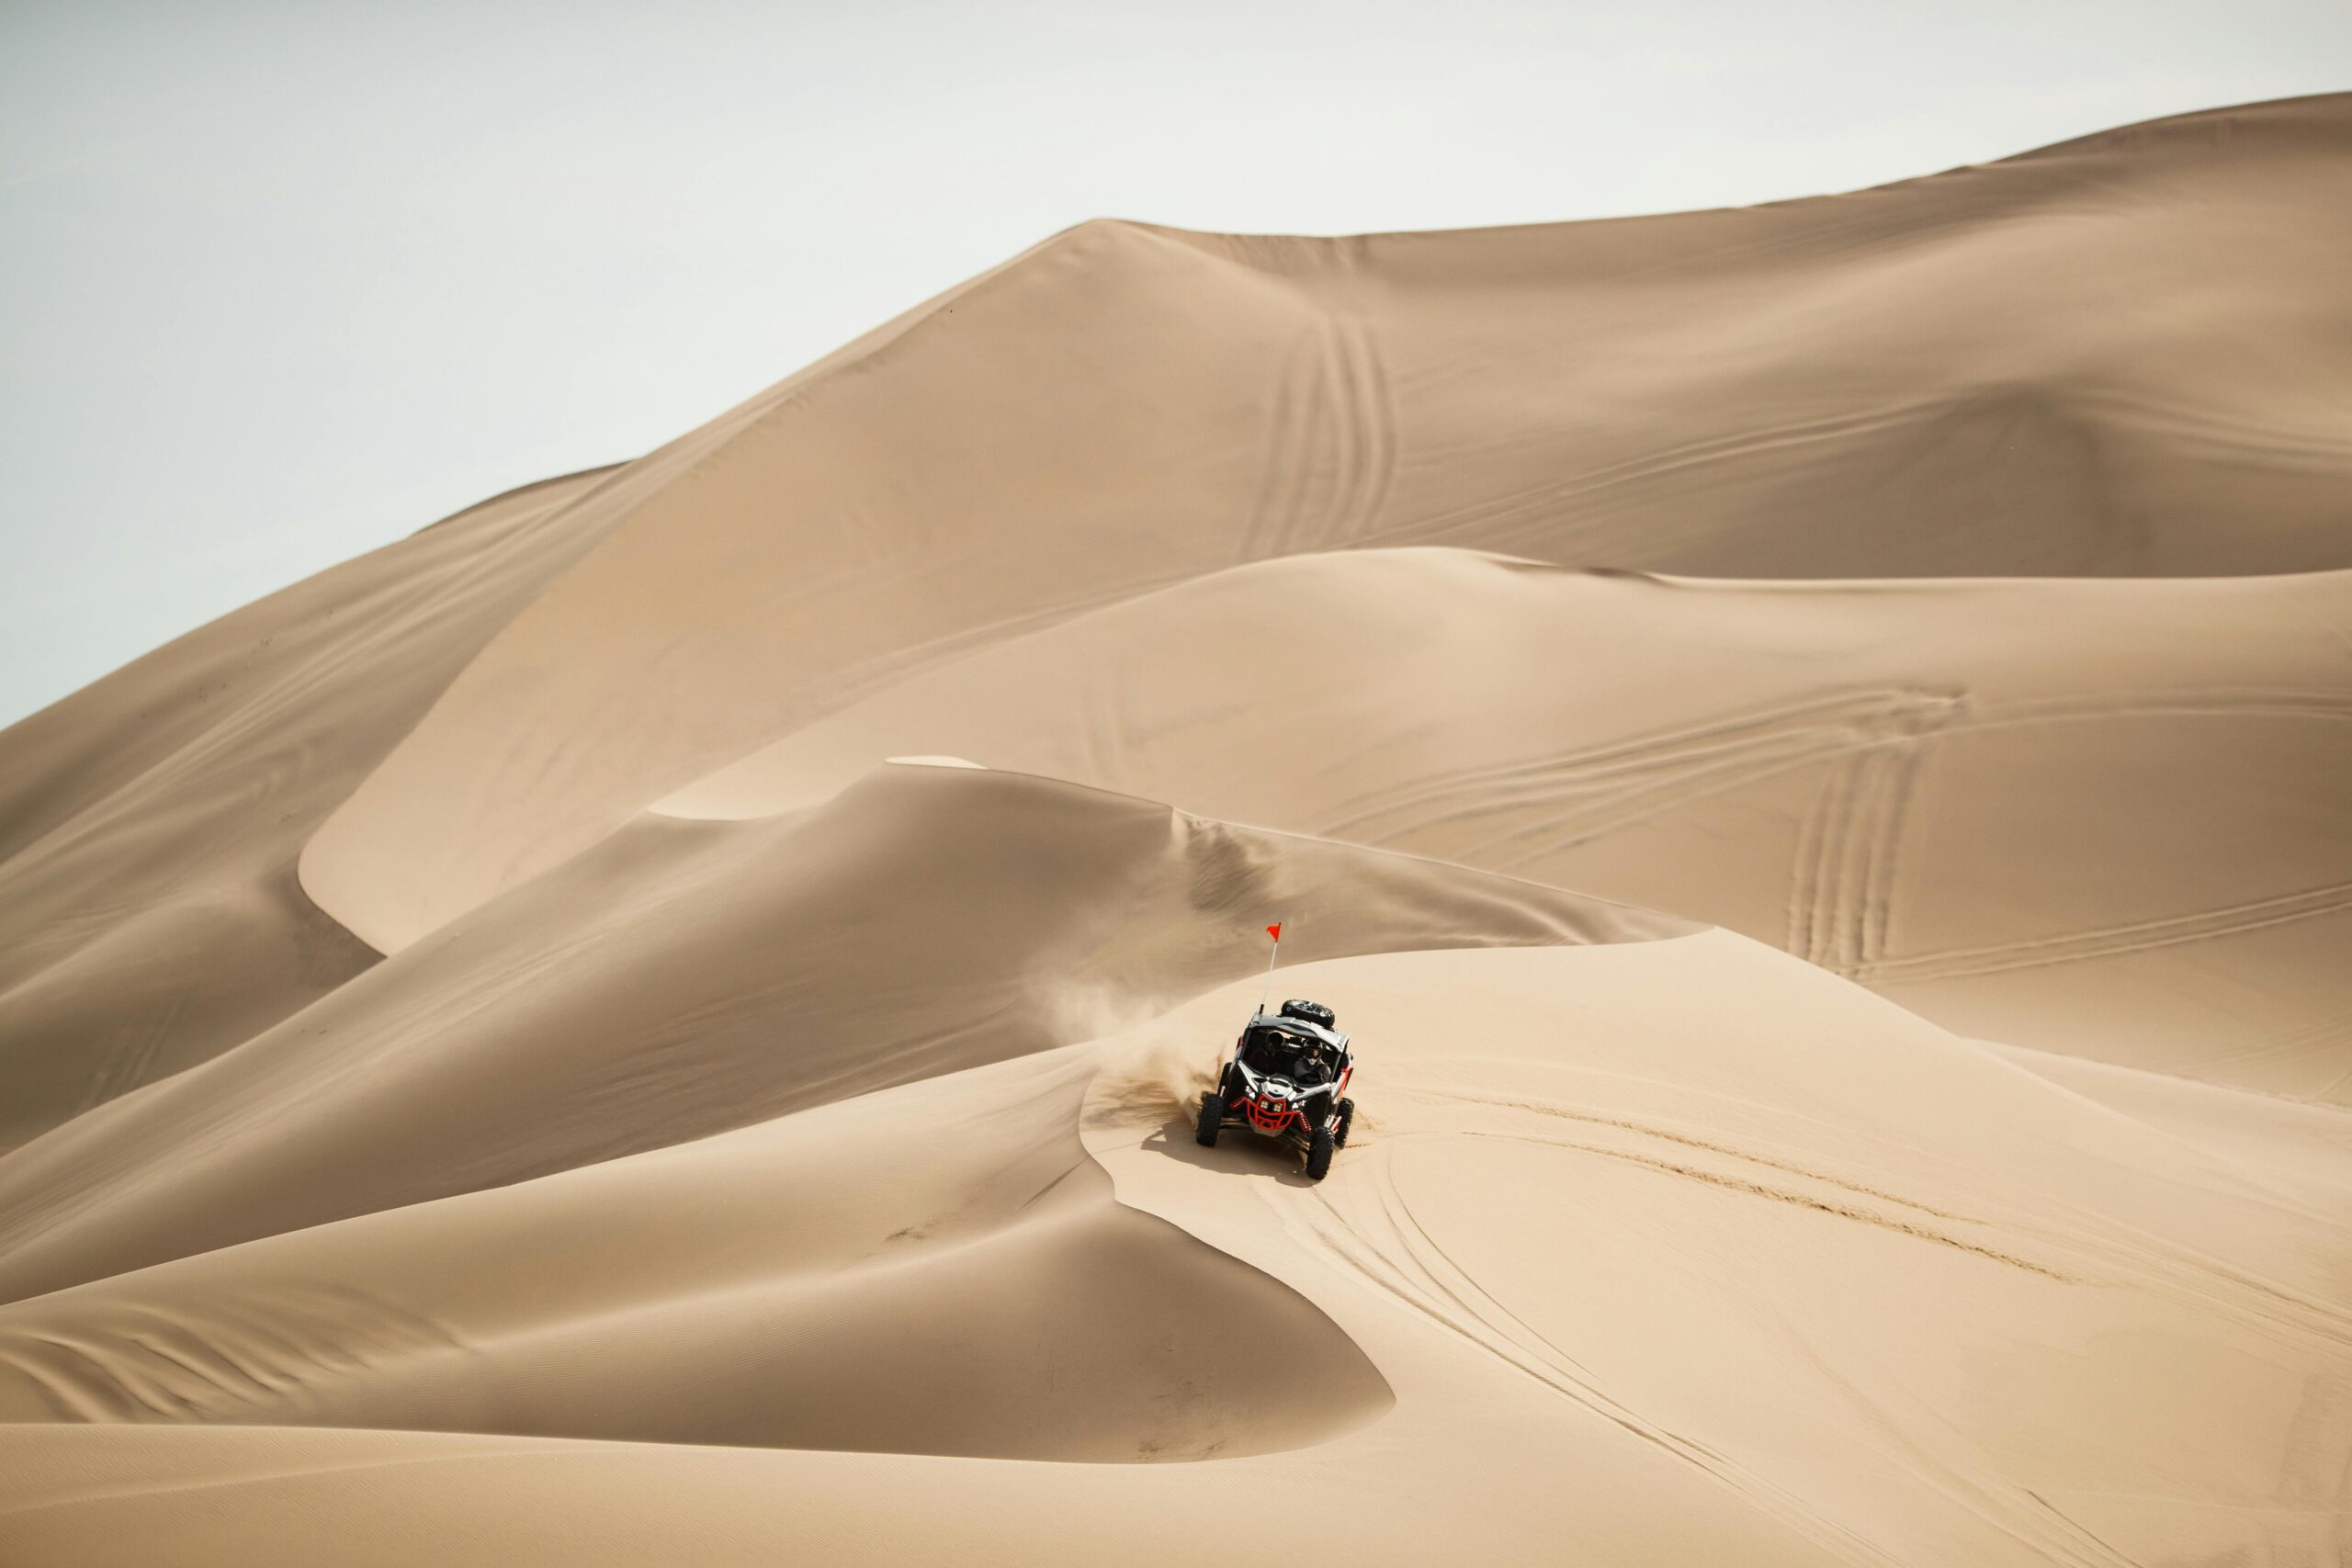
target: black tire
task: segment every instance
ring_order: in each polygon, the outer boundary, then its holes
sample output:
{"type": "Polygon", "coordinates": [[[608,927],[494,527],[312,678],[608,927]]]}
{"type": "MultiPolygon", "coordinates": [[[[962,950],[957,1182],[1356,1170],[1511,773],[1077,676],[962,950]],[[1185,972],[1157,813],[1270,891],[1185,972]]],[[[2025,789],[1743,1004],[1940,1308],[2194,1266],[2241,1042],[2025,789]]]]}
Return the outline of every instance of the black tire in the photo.
{"type": "Polygon", "coordinates": [[[1331,1165],[1336,1147],[1332,1134],[1328,1127],[1316,1130],[1312,1135],[1306,1156],[1305,1170],[1310,1180],[1320,1181],[1325,1178],[1331,1165]]]}
{"type": "Polygon", "coordinates": [[[1214,1147],[1217,1144],[1223,1115],[1223,1100],[1220,1094],[1213,1090],[1204,1094],[1195,1129],[1196,1143],[1204,1147],[1214,1147]]]}
{"type": "Polygon", "coordinates": [[[1333,1141],[1335,1147],[1343,1148],[1347,1145],[1355,1109],[1351,1099],[1343,1099],[1338,1103],[1334,1119],[1333,1141]]]}

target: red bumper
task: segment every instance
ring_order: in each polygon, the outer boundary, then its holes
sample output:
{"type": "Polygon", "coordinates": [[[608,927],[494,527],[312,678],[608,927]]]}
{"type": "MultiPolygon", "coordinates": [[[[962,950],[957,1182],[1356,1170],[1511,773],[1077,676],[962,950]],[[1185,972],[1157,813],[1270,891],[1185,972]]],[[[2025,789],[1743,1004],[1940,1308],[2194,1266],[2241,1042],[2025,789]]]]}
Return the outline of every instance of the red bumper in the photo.
{"type": "Polygon", "coordinates": [[[1263,1134],[1278,1134],[1291,1128],[1299,1119],[1298,1113],[1290,1103],[1272,1096],[1252,1097],[1244,1101],[1243,1110],[1251,1128],[1263,1134]]]}

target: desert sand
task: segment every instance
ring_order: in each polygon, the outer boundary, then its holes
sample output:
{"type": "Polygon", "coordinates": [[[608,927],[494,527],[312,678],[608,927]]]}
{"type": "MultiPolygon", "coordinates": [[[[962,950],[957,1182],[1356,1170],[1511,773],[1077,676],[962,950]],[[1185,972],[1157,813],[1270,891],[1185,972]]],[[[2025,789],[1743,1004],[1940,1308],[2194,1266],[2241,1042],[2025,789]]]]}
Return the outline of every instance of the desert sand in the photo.
{"type": "Polygon", "coordinates": [[[504,494],[206,626],[0,734],[0,1561],[13,1564],[1449,1562],[1641,1564],[2338,1564],[2352,1549],[2352,95],[2192,114],[1879,189],[1730,211],[1478,231],[1295,240],[1086,223],[925,304],[644,458],[504,494]],[[1197,1147],[1192,1111],[1261,994],[1276,920],[1275,996],[1325,1000],[1356,1039],[1360,1121],[1327,1179],[1247,1135],[1197,1147]]]}

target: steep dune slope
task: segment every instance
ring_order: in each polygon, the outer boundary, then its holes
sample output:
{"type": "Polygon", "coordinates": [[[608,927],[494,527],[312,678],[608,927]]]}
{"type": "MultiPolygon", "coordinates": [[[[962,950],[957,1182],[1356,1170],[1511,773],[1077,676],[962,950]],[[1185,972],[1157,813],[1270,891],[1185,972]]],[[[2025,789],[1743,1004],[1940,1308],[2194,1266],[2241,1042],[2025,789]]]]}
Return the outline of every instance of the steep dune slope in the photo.
{"type": "Polygon", "coordinates": [[[1230,828],[1148,803],[1026,777],[964,769],[888,767],[812,815],[740,826],[650,821],[379,967],[235,1050],[0,1156],[0,1298],[14,1299],[270,1234],[473,1190],[683,1141],[832,1100],[1090,1037],[1263,964],[1261,909],[1286,917],[1295,956],[1482,943],[1639,940],[1690,929],[1687,923],[1449,865],[1230,828]]]}
{"type": "Polygon", "coordinates": [[[1961,1031],[2303,1095],[2352,1099],[2352,973],[2326,955],[2352,949],[2352,841],[2345,807],[2352,749],[2352,573],[2195,581],[1738,584],[1581,574],[1467,552],[1412,549],[1305,557],[1235,570],[1088,615],[924,671],[751,756],[661,803],[685,817],[749,817],[821,800],[882,756],[930,750],[1192,804],[1224,818],[1431,855],[1720,921],[1848,975],[1961,1031]]]}
{"type": "Polygon", "coordinates": [[[1580,565],[1747,576],[2266,572],[2352,565],[2343,498],[2352,457],[2336,390],[2352,372],[2352,97],[2220,112],[1874,191],[1736,211],[1512,230],[1329,241],[1240,239],[1096,223],[1057,239],[938,303],[878,343],[800,376],[628,475],[629,513],[594,554],[511,624],[310,847],[303,875],[324,907],[377,947],[397,947],[613,829],[651,799],[931,659],[1210,570],[1286,553],[1437,542],[1580,565]]]}
{"type": "Polygon", "coordinates": [[[0,1150],[119,1094],[201,1060],[269,1025],[365,968],[377,956],[314,910],[295,882],[300,848],[492,634],[597,538],[573,511],[607,476],[599,470],[528,487],[473,507],[417,536],[284,591],[184,637],[0,734],[0,1150]]]}

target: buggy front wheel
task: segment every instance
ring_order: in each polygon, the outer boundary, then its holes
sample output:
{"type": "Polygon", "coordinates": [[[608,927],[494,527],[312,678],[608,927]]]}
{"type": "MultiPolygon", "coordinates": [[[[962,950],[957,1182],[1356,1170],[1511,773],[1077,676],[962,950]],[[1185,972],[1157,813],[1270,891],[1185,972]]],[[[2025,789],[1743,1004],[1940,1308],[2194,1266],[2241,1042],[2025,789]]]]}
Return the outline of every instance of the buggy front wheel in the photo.
{"type": "Polygon", "coordinates": [[[1352,1099],[1342,1099],[1337,1105],[1333,1122],[1334,1126],[1333,1138],[1335,1147],[1344,1148],[1347,1145],[1351,1128],[1354,1107],[1352,1099]]]}
{"type": "Polygon", "coordinates": [[[1214,1147],[1217,1143],[1223,1114],[1223,1100],[1220,1094],[1213,1090],[1204,1094],[1195,1129],[1196,1143],[1204,1147],[1214,1147]]]}
{"type": "Polygon", "coordinates": [[[1321,1181],[1329,1172],[1336,1147],[1331,1131],[1328,1128],[1317,1128],[1312,1134],[1307,1152],[1305,1168],[1306,1173],[1311,1180],[1321,1181]]]}

